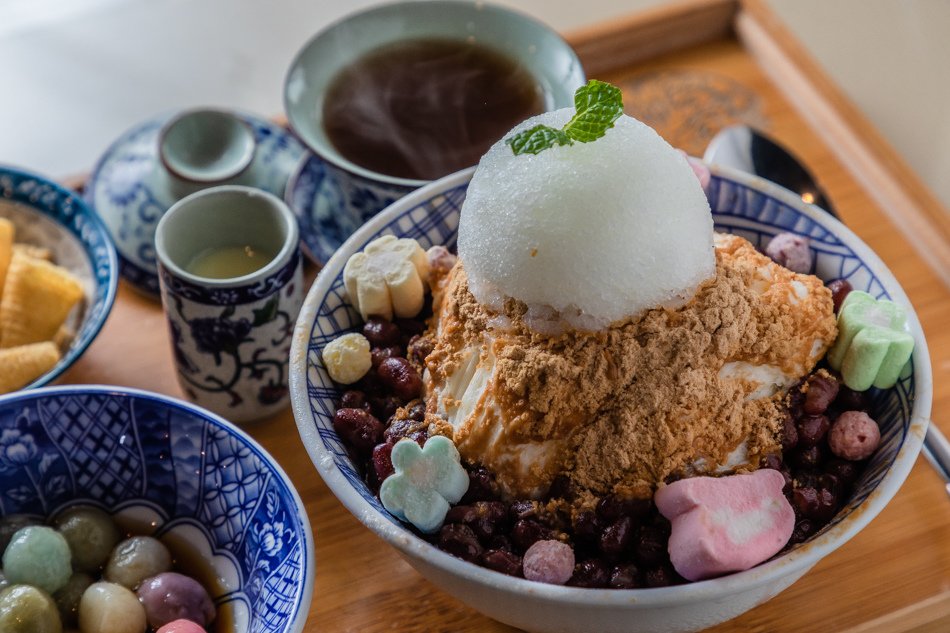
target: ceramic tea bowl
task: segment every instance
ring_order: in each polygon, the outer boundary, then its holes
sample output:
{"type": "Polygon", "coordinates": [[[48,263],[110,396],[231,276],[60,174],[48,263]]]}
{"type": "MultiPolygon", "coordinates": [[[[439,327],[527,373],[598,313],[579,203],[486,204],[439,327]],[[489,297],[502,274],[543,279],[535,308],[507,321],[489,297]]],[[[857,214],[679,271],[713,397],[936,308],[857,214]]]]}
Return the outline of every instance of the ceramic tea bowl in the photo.
{"type": "MultiPolygon", "coordinates": [[[[317,231],[321,227],[347,236],[384,207],[429,181],[387,175],[363,167],[343,156],[328,138],[323,123],[323,107],[328,87],[341,70],[365,54],[382,46],[409,40],[430,38],[471,41],[482,44],[522,64],[537,81],[544,98],[545,110],[573,105],[574,90],[585,83],[585,76],[577,56],[568,44],[552,29],[530,17],[503,7],[476,1],[433,0],[421,2],[399,2],[378,6],[346,17],[315,35],[299,52],[289,68],[284,85],[284,103],[290,127],[315,155],[301,168],[306,174],[324,168],[323,187],[330,190],[322,195],[329,203],[308,205],[303,211],[314,215],[307,220],[317,231]]],[[[320,246],[310,249],[316,257],[322,255],[320,246]]]]}

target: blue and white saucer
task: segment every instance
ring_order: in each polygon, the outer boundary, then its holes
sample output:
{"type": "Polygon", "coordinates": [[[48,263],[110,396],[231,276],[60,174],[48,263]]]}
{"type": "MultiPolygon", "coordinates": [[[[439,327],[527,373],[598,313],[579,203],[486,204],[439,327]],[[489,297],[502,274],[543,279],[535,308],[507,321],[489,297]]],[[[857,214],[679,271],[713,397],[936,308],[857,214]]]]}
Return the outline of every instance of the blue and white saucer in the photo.
{"type": "Polygon", "coordinates": [[[327,172],[324,161],[314,154],[309,154],[288,181],[284,198],[297,217],[304,252],[317,266],[326,263],[339,246],[348,238],[352,231],[348,230],[338,222],[344,202],[340,190],[327,184],[327,172]]]}
{"type": "MultiPolygon", "coordinates": [[[[127,131],[113,143],[98,162],[85,188],[83,197],[102,219],[112,235],[119,258],[120,274],[139,291],[157,298],[160,292],[154,243],[155,227],[166,210],[183,195],[170,181],[171,177],[162,166],[158,154],[159,134],[163,126],[176,113],[167,113],[144,122],[127,131]]],[[[286,129],[275,123],[240,111],[238,116],[251,126],[257,144],[251,167],[243,175],[253,174],[253,180],[246,182],[239,176],[227,184],[244,184],[262,189],[280,197],[284,195],[288,180],[306,153],[304,146],[286,129]]]]}

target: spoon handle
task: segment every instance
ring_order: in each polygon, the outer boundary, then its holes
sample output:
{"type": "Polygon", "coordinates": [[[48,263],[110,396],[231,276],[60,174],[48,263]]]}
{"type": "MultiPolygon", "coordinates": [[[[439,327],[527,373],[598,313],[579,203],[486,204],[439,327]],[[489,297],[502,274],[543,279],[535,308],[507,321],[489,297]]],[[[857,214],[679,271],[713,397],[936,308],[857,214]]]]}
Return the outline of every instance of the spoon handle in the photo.
{"type": "Polygon", "coordinates": [[[935,425],[932,420],[928,426],[924,441],[923,450],[924,454],[938,472],[949,485],[950,483],[950,442],[935,425]]]}

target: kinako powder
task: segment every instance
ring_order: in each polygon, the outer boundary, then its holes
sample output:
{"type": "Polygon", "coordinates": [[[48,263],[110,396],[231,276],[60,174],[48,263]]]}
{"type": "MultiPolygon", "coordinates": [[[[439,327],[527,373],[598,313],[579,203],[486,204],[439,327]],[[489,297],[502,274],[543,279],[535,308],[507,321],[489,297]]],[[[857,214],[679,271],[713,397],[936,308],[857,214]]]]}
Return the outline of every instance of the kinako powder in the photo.
{"type": "Polygon", "coordinates": [[[830,291],[814,276],[795,274],[769,260],[741,237],[717,235],[716,273],[685,306],[677,309],[657,308],[598,332],[569,331],[554,337],[532,332],[521,320],[527,307],[509,298],[501,316],[480,305],[470,293],[461,262],[435,284],[433,322],[428,333],[435,346],[426,359],[430,430],[453,437],[465,462],[491,469],[507,498],[539,497],[559,474],[569,478],[580,505],[587,505],[607,494],[648,498],[658,484],[672,477],[715,471],[738,457],[737,471],[756,468],[762,456],[780,451],[783,389],[761,396],[760,383],[735,368],[767,365],[779,369],[790,383],[811,370],[837,336],[830,291]],[[439,391],[459,368],[460,357],[474,346],[495,364],[477,409],[465,420],[438,422],[439,391]],[[551,454],[541,467],[516,467],[504,455],[505,444],[541,442],[551,454]]]}

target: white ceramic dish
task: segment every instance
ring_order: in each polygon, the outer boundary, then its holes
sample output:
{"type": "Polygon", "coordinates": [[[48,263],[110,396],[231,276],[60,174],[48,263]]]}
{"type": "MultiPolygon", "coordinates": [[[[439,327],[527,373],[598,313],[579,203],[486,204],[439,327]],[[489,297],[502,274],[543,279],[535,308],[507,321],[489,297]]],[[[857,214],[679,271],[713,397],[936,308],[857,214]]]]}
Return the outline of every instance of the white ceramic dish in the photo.
{"type": "Polygon", "coordinates": [[[857,484],[851,500],[826,527],[802,545],[751,570],[701,582],[665,588],[628,590],[586,589],[539,584],[497,573],[446,554],[413,534],[385,511],[363,482],[332,427],[332,419],[338,392],[322,365],[319,349],[336,335],[359,326],[359,315],[348,305],[342,281],[342,269],[349,256],[379,235],[390,233],[419,240],[424,248],[436,243],[453,247],[461,204],[473,169],[459,172],[416,191],[384,210],[348,239],[326,265],[310,291],[297,323],[291,355],[291,396],[300,435],[320,475],[343,504],[370,529],[398,550],[417,570],[442,589],[490,617],[529,631],[566,633],[655,632],[697,631],[732,618],[777,595],[866,526],[897,492],[917,457],[929,419],[932,396],[932,376],[927,348],[920,325],[903,290],[881,260],[847,227],[787,190],[760,178],[714,166],[708,192],[717,230],[739,234],[761,247],[777,232],[790,231],[809,236],[816,256],[815,273],[824,279],[847,278],[854,287],[908,306],[909,329],[916,341],[915,353],[897,386],[874,396],[874,414],[882,428],[882,445],[857,484]]]}

